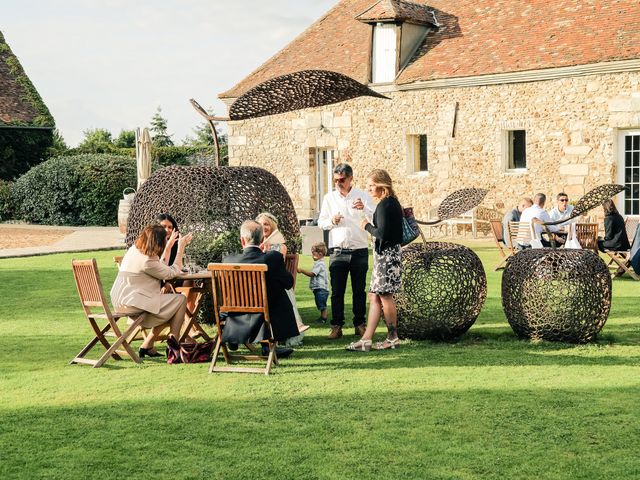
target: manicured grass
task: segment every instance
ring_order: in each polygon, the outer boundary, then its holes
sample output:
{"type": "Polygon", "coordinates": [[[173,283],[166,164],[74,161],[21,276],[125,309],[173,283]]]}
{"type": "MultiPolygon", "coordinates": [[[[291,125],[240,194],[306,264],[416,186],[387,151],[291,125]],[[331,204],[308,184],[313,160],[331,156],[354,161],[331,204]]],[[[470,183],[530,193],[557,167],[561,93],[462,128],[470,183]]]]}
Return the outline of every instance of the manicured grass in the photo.
{"type": "MultiPolygon", "coordinates": [[[[486,266],[489,285],[488,299],[477,323],[456,343],[405,342],[400,350],[365,354],[344,352],[344,345],[353,339],[351,327],[342,342],[326,341],[327,327],[314,327],[291,359],[284,360],[271,376],[207,373],[207,365],[167,365],[160,359],[145,360],[144,365],[110,361],[101,369],[66,364],[91,336],[82,315],[70,268],[71,257],[97,258],[107,293],[116,274],[111,252],[0,260],[0,477],[5,478],[171,478],[244,479],[257,478],[348,479],[379,478],[480,479],[491,478],[554,479],[639,478],[638,443],[640,436],[640,321],[638,317],[640,282],[615,279],[612,312],[598,343],[584,346],[520,341],[514,337],[502,311],[499,294],[501,274],[492,271],[498,256],[487,242],[472,244],[486,266]]],[[[312,323],[317,315],[305,276],[298,276],[298,304],[305,320],[312,323]]],[[[310,267],[310,257],[303,257],[303,265],[310,267]]]]}

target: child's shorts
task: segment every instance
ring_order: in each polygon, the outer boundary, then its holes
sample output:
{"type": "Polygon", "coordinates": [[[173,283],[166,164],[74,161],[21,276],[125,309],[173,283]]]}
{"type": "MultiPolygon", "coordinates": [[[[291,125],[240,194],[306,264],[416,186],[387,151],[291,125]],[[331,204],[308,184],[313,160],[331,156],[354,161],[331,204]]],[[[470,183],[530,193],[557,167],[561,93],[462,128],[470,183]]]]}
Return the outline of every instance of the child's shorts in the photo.
{"type": "Polygon", "coordinates": [[[327,300],[329,296],[329,291],[324,289],[314,289],[313,292],[317,308],[321,311],[327,309],[327,300]]]}

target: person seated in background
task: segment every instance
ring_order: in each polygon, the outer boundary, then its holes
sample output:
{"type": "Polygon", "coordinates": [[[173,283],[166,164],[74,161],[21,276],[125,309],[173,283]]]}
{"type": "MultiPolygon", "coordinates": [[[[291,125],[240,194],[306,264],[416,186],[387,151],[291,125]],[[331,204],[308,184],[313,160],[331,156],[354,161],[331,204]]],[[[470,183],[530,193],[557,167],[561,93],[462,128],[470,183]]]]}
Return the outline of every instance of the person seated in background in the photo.
{"type": "MultiPolygon", "coordinates": [[[[547,223],[552,221],[550,215],[544,208],[546,201],[546,195],[543,193],[537,193],[533,199],[533,204],[522,212],[520,222],[531,222],[533,226],[533,230],[535,234],[535,238],[541,241],[542,245],[545,247],[550,247],[552,243],[542,237],[542,223],[547,223]]],[[[555,233],[559,231],[561,227],[557,225],[552,225],[547,227],[550,232],[555,233]]],[[[526,247],[531,245],[528,243],[522,243],[526,247]]]]}
{"type": "Polygon", "coordinates": [[[171,335],[179,339],[182,325],[185,319],[186,297],[181,294],[161,292],[160,280],[172,280],[181,272],[184,249],[191,242],[191,234],[180,237],[174,264],[170,267],[160,260],[160,255],[164,252],[167,241],[165,229],[160,225],[152,225],[146,227],[132,246],[128,250],[122,260],[118,274],[110,292],[112,303],[116,310],[132,316],[146,314],[141,326],[153,330],[142,343],[139,352],[141,358],[161,356],[154,347],[155,340],[168,322],[171,335]]]}
{"type": "Polygon", "coordinates": [[[176,221],[169,213],[159,213],[156,218],[156,222],[165,229],[167,238],[167,243],[160,259],[169,266],[174,263],[177,253],[178,246],[177,241],[179,234],[179,229],[176,221]]]}
{"type": "MultiPolygon", "coordinates": [[[[550,210],[549,214],[552,221],[564,220],[568,220],[570,217],[574,207],[569,204],[569,199],[567,193],[562,192],[557,195],[556,200],[557,205],[552,209],[550,210]]],[[[561,224],[558,232],[554,236],[555,241],[561,244],[565,244],[568,232],[568,226],[571,221],[567,221],[566,223],[561,224]]]]}
{"type": "MultiPolygon", "coordinates": [[[[278,228],[278,222],[275,216],[268,212],[263,212],[256,217],[256,220],[262,227],[264,239],[259,248],[264,252],[271,251],[278,251],[285,258],[287,254],[286,240],[278,228]]],[[[302,333],[311,327],[304,324],[298,310],[293,288],[287,290],[287,294],[292,304],[298,327],[300,333],[302,333]]],[[[302,341],[302,337],[298,340],[302,341]]]]}
{"type": "Polygon", "coordinates": [[[504,241],[507,246],[511,246],[511,241],[509,237],[509,233],[508,226],[510,221],[519,222],[523,211],[532,205],[532,200],[527,197],[523,197],[518,204],[514,209],[506,213],[502,220],[503,232],[503,237],[504,241]]]}
{"type": "Polygon", "coordinates": [[[569,204],[569,199],[567,193],[562,192],[557,195],[556,200],[557,205],[548,212],[552,220],[555,221],[569,219],[574,207],[569,204]]]}
{"type": "MultiPolygon", "coordinates": [[[[273,336],[276,341],[283,342],[292,337],[299,335],[293,308],[285,290],[293,288],[293,278],[291,273],[286,270],[282,254],[274,250],[262,251],[260,247],[264,239],[262,227],[259,223],[253,220],[247,220],[239,227],[243,253],[229,256],[223,258],[223,263],[262,264],[266,264],[268,269],[265,275],[269,314],[272,326],[273,336]]],[[[234,344],[250,342],[255,343],[259,342],[263,338],[251,339],[244,338],[250,333],[242,331],[243,325],[239,321],[234,338],[225,339],[225,332],[231,322],[227,319],[223,336],[223,340],[234,344]]],[[[289,348],[278,348],[276,352],[279,358],[285,358],[294,351],[289,348]]],[[[268,355],[268,346],[263,346],[263,355],[268,355]]]]}
{"type": "Polygon", "coordinates": [[[598,240],[598,249],[603,252],[606,250],[621,251],[628,251],[631,247],[627,235],[623,218],[619,213],[613,201],[609,199],[602,203],[605,217],[604,218],[605,237],[598,240]]]}

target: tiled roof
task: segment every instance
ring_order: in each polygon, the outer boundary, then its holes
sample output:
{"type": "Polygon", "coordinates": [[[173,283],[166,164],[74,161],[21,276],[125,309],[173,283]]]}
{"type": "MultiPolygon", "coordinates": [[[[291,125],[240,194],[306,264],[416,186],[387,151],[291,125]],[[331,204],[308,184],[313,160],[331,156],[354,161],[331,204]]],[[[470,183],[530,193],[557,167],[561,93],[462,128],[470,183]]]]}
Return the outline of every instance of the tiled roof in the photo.
{"type": "Polygon", "coordinates": [[[387,21],[408,22],[423,25],[434,25],[434,18],[432,14],[432,10],[426,5],[414,3],[402,0],[380,0],[375,4],[364,12],[356,17],[357,20],[368,23],[383,21],[387,21]]]}
{"type": "MultiPolygon", "coordinates": [[[[402,84],[428,80],[543,69],[640,58],[640,3],[636,0],[412,0],[434,10],[441,27],[429,34],[410,62],[398,76],[396,82],[402,84]]],[[[342,0],[324,16],[258,69],[219,97],[236,97],[265,80],[284,74],[306,69],[324,69],[337,71],[364,83],[368,81],[371,38],[371,27],[355,18],[374,4],[374,0],[342,0]]]]}
{"type": "Polygon", "coordinates": [[[0,31],[0,126],[49,127],[53,128],[55,124],[53,118],[37,92],[23,70],[16,56],[14,56],[0,31]]]}

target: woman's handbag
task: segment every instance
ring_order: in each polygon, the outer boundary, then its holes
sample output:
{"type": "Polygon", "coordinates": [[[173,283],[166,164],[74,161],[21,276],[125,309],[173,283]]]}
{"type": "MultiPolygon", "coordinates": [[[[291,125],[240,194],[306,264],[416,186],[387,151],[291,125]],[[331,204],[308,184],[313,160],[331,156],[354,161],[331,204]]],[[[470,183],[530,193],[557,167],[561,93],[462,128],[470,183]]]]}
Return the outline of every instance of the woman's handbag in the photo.
{"type": "Polygon", "coordinates": [[[167,364],[192,363],[204,363],[210,361],[214,344],[213,340],[202,343],[180,343],[173,337],[169,337],[167,340],[167,364]]]}
{"type": "Polygon", "coordinates": [[[403,209],[402,227],[402,241],[401,243],[403,246],[409,244],[419,236],[419,227],[414,216],[412,207],[408,207],[403,209]]]}

